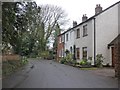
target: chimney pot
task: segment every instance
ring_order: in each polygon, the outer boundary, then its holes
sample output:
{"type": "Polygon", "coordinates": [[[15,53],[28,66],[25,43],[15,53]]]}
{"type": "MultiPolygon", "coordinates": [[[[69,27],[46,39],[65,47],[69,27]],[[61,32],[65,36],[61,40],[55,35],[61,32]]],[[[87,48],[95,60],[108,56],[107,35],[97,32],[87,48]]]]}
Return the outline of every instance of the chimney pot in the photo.
{"type": "Polygon", "coordinates": [[[82,21],[83,22],[87,20],[89,18],[85,15],[87,14],[83,14],[82,21]]]}
{"type": "Polygon", "coordinates": [[[75,21],[73,21],[73,27],[77,26],[77,22],[75,21]]]}
{"type": "Polygon", "coordinates": [[[96,14],[100,13],[101,11],[102,13],[102,8],[100,4],[96,4],[95,13],[96,14]]]}

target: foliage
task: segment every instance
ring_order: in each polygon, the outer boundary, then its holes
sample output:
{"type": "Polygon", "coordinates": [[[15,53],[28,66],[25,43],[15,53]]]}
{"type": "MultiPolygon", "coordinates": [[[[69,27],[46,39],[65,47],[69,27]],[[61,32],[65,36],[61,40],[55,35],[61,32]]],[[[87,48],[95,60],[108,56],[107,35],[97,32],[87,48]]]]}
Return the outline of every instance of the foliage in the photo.
{"type": "Polygon", "coordinates": [[[87,65],[87,60],[81,60],[79,64],[82,65],[87,65]]]}
{"type": "Polygon", "coordinates": [[[11,74],[16,71],[23,66],[28,63],[28,61],[26,57],[25,57],[23,58],[21,59],[23,60],[17,60],[3,61],[2,64],[2,72],[3,76],[6,76],[11,74]]]}
{"type": "Polygon", "coordinates": [[[60,63],[63,64],[67,63],[66,59],[63,57],[60,59],[60,63]]]}
{"type": "Polygon", "coordinates": [[[102,54],[97,54],[96,57],[96,65],[97,67],[101,67],[102,65],[102,61],[103,63],[104,58],[102,54]]]}
{"type": "Polygon", "coordinates": [[[3,50],[8,47],[12,47],[12,48],[14,51],[14,53],[24,56],[31,55],[31,54],[35,55],[39,55],[41,52],[46,50],[47,44],[48,44],[50,40],[49,39],[52,35],[53,31],[57,30],[56,29],[56,26],[59,25],[59,28],[62,24],[63,26],[63,20],[65,23],[65,12],[59,7],[51,5],[47,5],[39,6],[35,2],[31,1],[33,2],[2,2],[2,38],[3,50]]]}
{"type": "Polygon", "coordinates": [[[68,55],[64,58],[69,62],[73,60],[72,55],[73,54],[66,54],[68,55]]]}
{"type": "Polygon", "coordinates": [[[43,51],[40,56],[43,58],[47,58],[49,55],[49,51],[43,51]]]}
{"type": "Polygon", "coordinates": [[[73,61],[72,54],[67,54],[67,56],[66,57],[62,57],[60,61],[60,63],[64,64],[75,65],[78,63],[76,62],[78,61],[74,60],[73,61]]]}
{"type": "Polygon", "coordinates": [[[28,63],[28,61],[27,57],[23,56],[21,62],[22,65],[24,65],[28,63]]]}
{"type": "Polygon", "coordinates": [[[70,52],[67,48],[65,52],[66,54],[66,55],[70,53],[70,52]]]}
{"type": "Polygon", "coordinates": [[[87,60],[83,60],[85,59],[81,60],[79,64],[82,65],[92,65],[90,64],[92,63],[87,60]]]}
{"type": "Polygon", "coordinates": [[[88,60],[92,60],[92,56],[91,58],[89,55],[88,60]]]}

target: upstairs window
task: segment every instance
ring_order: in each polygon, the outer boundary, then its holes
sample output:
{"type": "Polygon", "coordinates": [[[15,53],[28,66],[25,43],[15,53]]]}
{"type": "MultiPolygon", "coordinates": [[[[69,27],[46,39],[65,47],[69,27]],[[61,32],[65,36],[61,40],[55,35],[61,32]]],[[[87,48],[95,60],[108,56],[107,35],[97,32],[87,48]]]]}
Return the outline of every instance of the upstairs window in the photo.
{"type": "Polygon", "coordinates": [[[66,34],[66,41],[68,41],[68,34],[66,34]]]}
{"type": "Polygon", "coordinates": [[[83,47],[82,49],[83,53],[83,59],[87,60],[87,47],[83,47]]]}
{"type": "Polygon", "coordinates": [[[60,41],[64,42],[64,35],[62,35],[62,40],[60,41]]]}
{"type": "Polygon", "coordinates": [[[77,29],[76,36],[76,38],[80,38],[80,29],[77,29]]]}
{"type": "Polygon", "coordinates": [[[84,25],[83,28],[83,37],[87,36],[88,34],[87,29],[87,25],[84,25]]]}

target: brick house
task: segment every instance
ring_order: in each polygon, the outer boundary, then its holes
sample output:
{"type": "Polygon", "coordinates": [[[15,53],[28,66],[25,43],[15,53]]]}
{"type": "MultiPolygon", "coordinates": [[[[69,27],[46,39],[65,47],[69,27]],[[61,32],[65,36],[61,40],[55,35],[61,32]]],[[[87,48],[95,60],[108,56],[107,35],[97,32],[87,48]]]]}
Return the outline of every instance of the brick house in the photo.
{"type": "Polygon", "coordinates": [[[61,58],[64,57],[64,34],[60,34],[59,36],[58,34],[58,38],[57,42],[58,40],[57,49],[57,61],[60,61],[61,58]]]}
{"type": "Polygon", "coordinates": [[[115,68],[115,75],[116,77],[120,77],[120,34],[107,46],[112,47],[112,57],[115,68]]]}

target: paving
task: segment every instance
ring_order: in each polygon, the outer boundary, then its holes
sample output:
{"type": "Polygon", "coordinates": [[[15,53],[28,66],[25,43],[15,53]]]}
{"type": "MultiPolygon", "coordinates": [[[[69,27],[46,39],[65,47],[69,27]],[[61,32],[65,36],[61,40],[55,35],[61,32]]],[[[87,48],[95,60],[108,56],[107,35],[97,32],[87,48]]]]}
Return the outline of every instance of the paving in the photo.
{"type": "Polygon", "coordinates": [[[118,88],[118,83],[117,79],[109,77],[103,75],[99,75],[88,70],[81,70],[78,68],[77,68],[70,66],[62,64],[60,64],[51,60],[31,60],[30,62],[23,70],[19,71],[13,75],[5,79],[3,79],[3,88],[118,88]]]}
{"type": "Polygon", "coordinates": [[[108,68],[105,67],[103,68],[99,68],[95,70],[91,70],[92,72],[98,75],[104,76],[108,77],[115,78],[115,72],[114,68],[110,67],[106,67],[108,68]]]}

